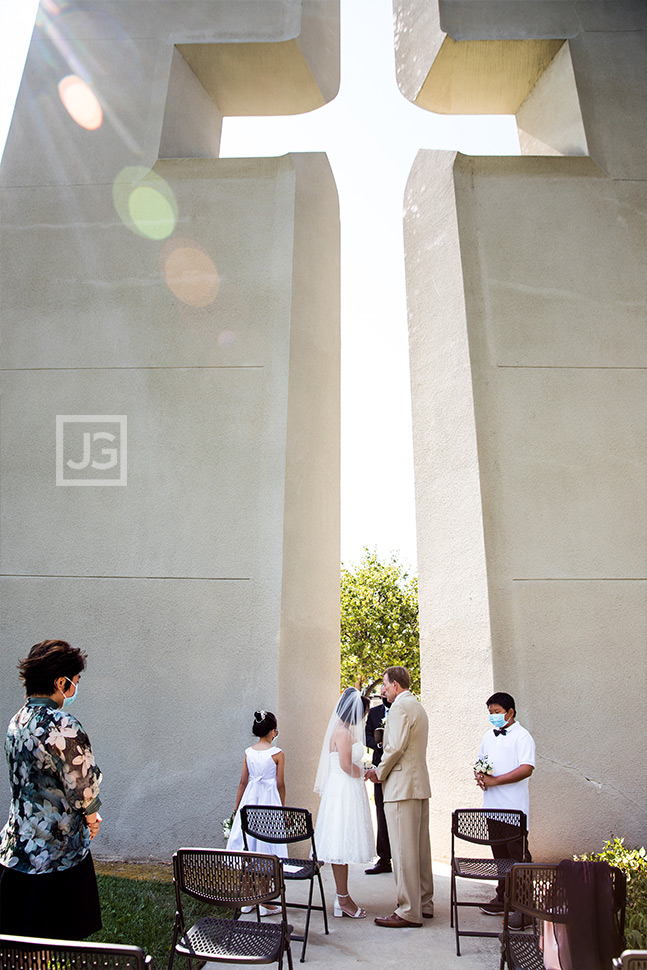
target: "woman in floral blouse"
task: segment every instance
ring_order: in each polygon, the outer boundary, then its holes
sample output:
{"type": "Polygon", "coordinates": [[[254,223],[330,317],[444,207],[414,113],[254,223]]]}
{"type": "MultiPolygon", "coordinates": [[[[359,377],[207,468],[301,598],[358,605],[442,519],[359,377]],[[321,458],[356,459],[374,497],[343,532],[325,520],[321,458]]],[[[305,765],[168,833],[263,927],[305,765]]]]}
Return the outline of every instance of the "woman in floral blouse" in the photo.
{"type": "Polygon", "coordinates": [[[85,654],[65,641],[49,640],[34,645],[19,667],[28,700],[10,722],[5,742],[12,793],[9,820],[0,834],[0,933],[81,940],[102,927],[95,873],[89,846],[101,825],[99,791],[101,776],[88,738],[78,720],[66,710],[77,697],[80,674],[85,668],[85,654]]]}

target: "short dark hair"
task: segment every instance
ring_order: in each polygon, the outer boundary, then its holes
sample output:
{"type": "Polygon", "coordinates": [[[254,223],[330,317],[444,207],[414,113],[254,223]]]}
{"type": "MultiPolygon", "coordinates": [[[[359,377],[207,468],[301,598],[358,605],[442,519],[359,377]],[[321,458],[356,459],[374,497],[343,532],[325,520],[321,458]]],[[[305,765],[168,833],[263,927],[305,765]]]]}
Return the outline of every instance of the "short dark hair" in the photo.
{"type": "Polygon", "coordinates": [[[272,730],[276,729],[277,725],[277,717],[271,712],[262,710],[254,712],[254,721],[252,727],[252,731],[254,735],[260,738],[264,737],[272,730]]]}
{"type": "Polygon", "coordinates": [[[73,647],[66,640],[44,640],[32,646],[27,657],[17,665],[27,696],[51,696],[55,691],[55,680],[61,676],[70,679],[85,670],[87,655],[77,648],[73,647]]]}
{"type": "Polygon", "coordinates": [[[496,692],[490,696],[486,702],[486,708],[493,704],[496,704],[504,708],[506,712],[512,709],[516,715],[516,711],[514,698],[508,692],[496,692]]]}
{"type": "Polygon", "coordinates": [[[385,673],[391,683],[397,682],[404,690],[409,690],[411,681],[410,674],[407,668],[400,666],[394,666],[387,669],[385,673]]]}

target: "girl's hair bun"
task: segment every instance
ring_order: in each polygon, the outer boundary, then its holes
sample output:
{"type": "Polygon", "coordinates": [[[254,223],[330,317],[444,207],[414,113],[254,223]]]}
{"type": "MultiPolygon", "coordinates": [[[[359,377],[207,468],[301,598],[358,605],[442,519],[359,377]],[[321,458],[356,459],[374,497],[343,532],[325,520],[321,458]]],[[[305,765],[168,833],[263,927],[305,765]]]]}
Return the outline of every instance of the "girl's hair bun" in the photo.
{"type": "Polygon", "coordinates": [[[275,716],[272,712],[262,710],[254,712],[254,721],[252,727],[252,733],[256,736],[261,738],[277,727],[277,720],[275,716]]]}

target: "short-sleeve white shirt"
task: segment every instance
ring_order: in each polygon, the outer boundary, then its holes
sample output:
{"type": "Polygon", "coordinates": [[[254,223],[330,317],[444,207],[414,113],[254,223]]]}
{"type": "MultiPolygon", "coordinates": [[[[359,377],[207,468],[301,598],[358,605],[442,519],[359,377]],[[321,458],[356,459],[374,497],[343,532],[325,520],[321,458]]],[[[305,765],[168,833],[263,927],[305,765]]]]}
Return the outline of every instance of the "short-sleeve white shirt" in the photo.
{"type": "MultiPolygon", "coordinates": [[[[489,730],[484,737],[479,752],[479,757],[487,757],[494,767],[493,775],[497,776],[514,770],[523,764],[535,766],[535,743],[529,732],[515,721],[511,726],[506,729],[506,734],[495,736],[493,729],[489,730]]],[[[492,808],[522,810],[529,819],[529,777],[520,781],[485,789],[483,796],[483,808],[492,808]]]]}

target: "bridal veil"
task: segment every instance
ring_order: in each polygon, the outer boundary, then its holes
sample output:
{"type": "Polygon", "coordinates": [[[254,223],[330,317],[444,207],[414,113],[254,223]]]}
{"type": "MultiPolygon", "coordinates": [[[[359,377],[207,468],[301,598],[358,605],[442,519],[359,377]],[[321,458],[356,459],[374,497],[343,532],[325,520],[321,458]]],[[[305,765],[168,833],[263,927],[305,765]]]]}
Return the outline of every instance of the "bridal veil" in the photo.
{"type": "Polygon", "coordinates": [[[351,743],[365,743],[363,722],[365,707],[365,703],[359,690],[353,687],[348,687],[343,692],[337,702],[330,718],[323,742],[313,791],[321,795],[327,781],[330,769],[330,746],[333,733],[341,725],[345,725],[351,736],[351,743]]]}

